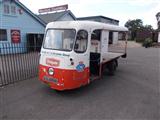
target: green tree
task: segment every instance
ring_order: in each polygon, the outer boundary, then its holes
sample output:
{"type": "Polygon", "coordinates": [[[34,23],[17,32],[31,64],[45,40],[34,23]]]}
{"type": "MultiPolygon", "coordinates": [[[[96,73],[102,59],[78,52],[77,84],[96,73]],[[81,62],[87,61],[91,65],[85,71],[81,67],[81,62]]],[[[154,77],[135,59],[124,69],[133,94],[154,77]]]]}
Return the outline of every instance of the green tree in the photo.
{"type": "Polygon", "coordinates": [[[133,39],[133,41],[136,37],[136,35],[137,31],[143,28],[143,21],[140,19],[136,19],[134,20],[129,20],[125,23],[125,27],[127,27],[131,32],[131,39],[133,39]]]}
{"type": "Polygon", "coordinates": [[[150,25],[146,25],[142,27],[141,26],[141,30],[146,31],[150,31],[150,32],[154,31],[153,27],[150,25]]]}
{"type": "Polygon", "coordinates": [[[157,25],[159,31],[160,29],[160,13],[159,11],[156,15],[157,21],[157,25]]]}

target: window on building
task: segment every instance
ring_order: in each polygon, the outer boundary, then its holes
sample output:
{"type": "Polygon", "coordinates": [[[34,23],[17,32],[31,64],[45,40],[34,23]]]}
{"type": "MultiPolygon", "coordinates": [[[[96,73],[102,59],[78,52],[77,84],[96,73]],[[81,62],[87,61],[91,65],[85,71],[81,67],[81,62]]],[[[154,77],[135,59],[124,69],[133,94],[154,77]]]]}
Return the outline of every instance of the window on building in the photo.
{"type": "Polygon", "coordinates": [[[111,44],[113,44],[113,32],[110,31],[109,34],[109,39],[108,43],[111,44]]]}
{"type": "Polygon", "coordinates": [[[11,6],[11,12],[14,16],[16,13],[16,7],[15,6],[11,6]]]}
{"type": "Polygon", "coordinates": [[[5,29],[0,29],[0,41],[7,41],[7,30],[5,29]]]}
{"type": "Polygon", "coordinates": [[[10,12],[9,5],[4,4],[4,12],[5,14],[9,14],[10,12]]]}

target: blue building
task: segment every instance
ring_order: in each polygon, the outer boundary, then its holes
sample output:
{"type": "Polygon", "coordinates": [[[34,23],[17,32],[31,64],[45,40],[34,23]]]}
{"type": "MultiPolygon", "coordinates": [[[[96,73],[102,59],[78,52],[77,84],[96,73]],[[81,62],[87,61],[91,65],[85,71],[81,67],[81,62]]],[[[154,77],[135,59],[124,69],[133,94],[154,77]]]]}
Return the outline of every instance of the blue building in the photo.
{"type": "Polygon", "coordinates": [[[100,22],[109,24],[118,25],[119,25],[119,20],[114,19],[107,17],[103,16],[99,15],[101,16],[95,16],[81,17],[76,19],[79,20],[86,20],[100,22]]]}
{"type": "Polygon", "coordinates": [[[54,12],[54,13],[40,14],[37,16],[40,18],[47,24],[50,22],[59,21],[75,21],[76,19],[76,18],[73,13],[69,10],[64,10],[66,11],[54,12]]]}
{"type": "Polygon", "coordinates": [[[24,52],[27,50],[27,46],[33,46],[37,45],[37,46],[41,45],[46,24],[37,16],[33,13],[20,2],[17,0],[0,0],[0,54],[4,54],[13,52],[14,53],[19,53],[24,52]],[[26,49],[20,49],[18,48],[21,47],[25,48],[26,46],[26,49]],[[17,48],[18,49],[13,49],[13,47],[17,48]],[[10,49],[12,48],[13,50],[11,51],[10,49]],[[2,48],[6,47],[5,48],[5,49],[2,48]]]}

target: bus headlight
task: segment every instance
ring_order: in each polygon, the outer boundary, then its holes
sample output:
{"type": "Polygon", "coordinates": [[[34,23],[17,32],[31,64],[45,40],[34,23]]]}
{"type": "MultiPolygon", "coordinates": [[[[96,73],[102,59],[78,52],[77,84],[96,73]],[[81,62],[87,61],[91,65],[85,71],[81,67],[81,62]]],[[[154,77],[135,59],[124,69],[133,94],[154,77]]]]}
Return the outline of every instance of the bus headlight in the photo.
{"type": "Polygon", "coordinates": [[[51,75],[55,74],[54,73],[54,69],[53,68],[49,68],[48,70],[48,74],[51,75]]]}

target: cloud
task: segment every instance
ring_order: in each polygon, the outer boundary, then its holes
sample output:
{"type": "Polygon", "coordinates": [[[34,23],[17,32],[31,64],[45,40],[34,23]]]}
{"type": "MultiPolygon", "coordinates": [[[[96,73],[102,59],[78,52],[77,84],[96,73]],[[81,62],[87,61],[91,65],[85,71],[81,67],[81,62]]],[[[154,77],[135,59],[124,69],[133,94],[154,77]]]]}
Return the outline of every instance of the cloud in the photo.
{"type": "Polygon", "coordinates": [[[149,11],[144,14],[144,18],[143,18],[146,23],[152,23],[153,27],[156,28],[157,28],[157,24],[156,15],[159,11],[160,13],[160,2],[158,3],[156,3],[158,4],[149,11]]]}
{"type": "Polygon", "coordinates": [[[23,4],[27,6],[29,9],[35,13],[38,13],[38,9],[43,8],[55,6],[64,4],[68,4],[70,9],[76,17],[91,16],[98,15],[102,15],[120,20],[120,24],[122,25],[129,19],[134,19],[139,18],[143,20],[144,22],[144,24],[151,24],[155,28],[157,27],[157,23],[156,18],[155,16],[157,12],[160,12],[160,4],[159,0],[91,0],[93,1],[87,0],[46,0],[38,1],[38,4],[36,0],[20,0],[23,4]],[[123,8],[120,7],[125,7],[125,9],[123,8]],[[142,10],[141,8],[142,6],[142,10]],[[144,9],[145,7],[145,11],[144,9]]]}
{"type": "Polygon", "coordinates": [[[155,3],[159,3],[159,0],[130,0],[126,1],[131,5],[138,6],[144,6],[149,5],[155,3]]]}

